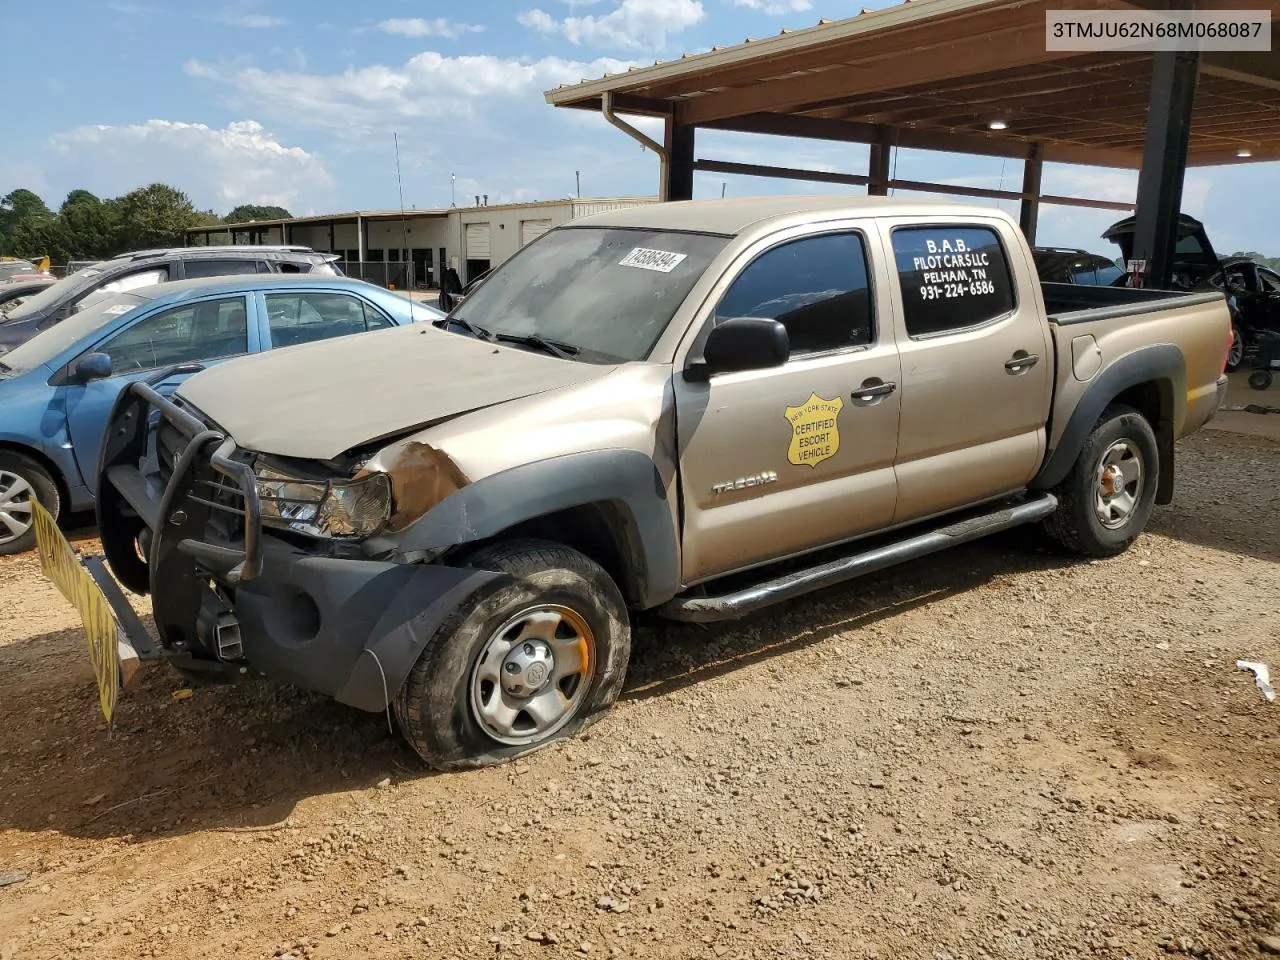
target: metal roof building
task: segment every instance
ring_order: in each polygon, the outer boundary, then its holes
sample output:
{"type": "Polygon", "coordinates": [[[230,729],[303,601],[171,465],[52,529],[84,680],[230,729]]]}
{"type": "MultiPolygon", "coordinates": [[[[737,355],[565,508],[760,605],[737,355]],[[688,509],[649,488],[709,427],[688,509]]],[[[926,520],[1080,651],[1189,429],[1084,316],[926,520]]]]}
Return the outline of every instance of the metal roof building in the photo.
{"type": "Polygon", "coordinates": [[[1157,283],[1170,258],[1185,166],[1280,160],[1280,45],[1275,37],[1280,0],[1200,0],[1197,9],[1259,9],[1272,11],[1270,52],[1222,52],[1118,50],[1086,53],[1046,49],[1046,11],[1062,9],[1132,11],[1159,9],[1166,5],[1122,0],[908,0],[893,7],[728,46],[548,91],[545,99],[554,106],[595,111],[656,152],[661,162],[660,195],[663,199],[691,198],[694,172],[701,170],[864,185],[875,195],[893,188],[1022,201],[1022,227],[1033,239],[1040,202],[1129,209],[1131,205],[1040,194],[1042,164],[1058,162],[1139,169],[1137,257],[1150,260],[1149,278],[1157,283]],[[696,155],[696,130],[722,130],[870,144],[867,173],[836,174],[724,162],[696,155]],[[897,147],[1020,158],[1025,161],[1022,191],[1000,191],[890,179],[889,155],[897,147]],[[663,118],[666,130],[661,144],[635,129],[620,114],[663,118]]]}

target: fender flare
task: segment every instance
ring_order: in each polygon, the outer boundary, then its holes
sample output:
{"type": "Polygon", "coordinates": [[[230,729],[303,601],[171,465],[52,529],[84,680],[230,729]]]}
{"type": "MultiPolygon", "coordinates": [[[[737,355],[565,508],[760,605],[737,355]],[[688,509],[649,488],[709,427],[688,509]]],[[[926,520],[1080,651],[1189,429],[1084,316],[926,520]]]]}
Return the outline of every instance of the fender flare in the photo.
{"type": "Polygon", "coordinates": [[[644,610],[671,599],[680,589],[680,561],[677,526],[667,499],[667,491],[659,469],[650,456],[633,450],[608,449],[569,454],[515,467],[471,483],[445,498],[397,537],[393,548],[398,555],[437,551],[490,539],[517,524],[565,510],[590,505],[604,505],[613,521],[611,534],[623,563],[626,582],[619,586],[644,610]]]}
{"type": "Polygon", "coordinates": [[[1050,451],[1040,471],[1028,486],[1034,490],[1048,490],[1060,484],[1070,471],[1095,424],[1107,406],[1128,389],[1147,383],[1155,383],[1160,395],[1160,413],[1151,425],[1156,435],[1160,458],[1157,503],[1169,503],[1172,497],[1174,462],[1174,425],[1183,421],[1186,404],[1186,363],[1181,349],[1176,345],[1164,343],[1144,347],[1118,358],[1090,385],[1071,414],[1058,446],[1050,451]]]}

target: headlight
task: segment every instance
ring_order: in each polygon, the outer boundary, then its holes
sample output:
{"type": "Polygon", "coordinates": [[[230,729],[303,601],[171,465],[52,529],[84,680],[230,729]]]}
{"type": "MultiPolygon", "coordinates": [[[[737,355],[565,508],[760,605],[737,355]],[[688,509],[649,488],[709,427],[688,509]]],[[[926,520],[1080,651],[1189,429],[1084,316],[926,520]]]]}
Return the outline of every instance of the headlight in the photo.
{"type": "Polygon", "coordinates": [[[374,535],[385,525],[391,513],[392,501],[390,480],[385,474],[377,473],[355,480],[310,481],[298,479],[260,465],[256,470],[258,491],[264,523],[313,536],[341,539],[363,539],[374,535]]]}

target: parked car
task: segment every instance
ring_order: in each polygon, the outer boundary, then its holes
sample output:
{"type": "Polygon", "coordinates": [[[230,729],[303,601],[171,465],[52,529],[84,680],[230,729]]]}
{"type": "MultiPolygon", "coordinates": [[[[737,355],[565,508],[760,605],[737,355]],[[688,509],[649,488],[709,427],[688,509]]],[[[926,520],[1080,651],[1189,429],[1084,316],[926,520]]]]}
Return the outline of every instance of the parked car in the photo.
{"type": "Polygon", "coordinates": [[[97,485],[97,466],[106,419],[117,396],[129,383],[161,373],[155,388],[169,394],[196,368],[216,365],[232,357],[439,318],[442,313],[377,287],[347,278],[277,275],[179,281],[105,295],[91,306],[0,357],[0,554],[20,553],[34,545],[31,499],[36,496],[55,518],[62,512],[92,508],[97,485]]]}
{"type": "MultiPolygon", "coordinates": [[[[1042,522],[1067,551],[1096,558],[1121,553],[1142,533],[1154,506],[1173,497],[1175,441],[1212,419],[1224,395],[1229,319],[1222,295],[1040,283],[1018,223],[998,209],[896,198],[773,198],[654,204],[583,218],[554,229],[495,269],[437,329],[405,330],[256,357],[190,377],[169,402],[145,381],[134,382],[113,411],[97,509],[107,563],[124,587],[151,595],[162,655],[185,670],[235,676],[252,670],[377,712],[394,707],[401,731],[428,765],[444,768],[500,763],[573,732],[607,709],[621,690],[630,652],[629,607],[692,622],[742,617],[782,600],[1017,525],[1042,522]]],[[[64,559],[70,552],[47,531],[41,550],[64,559]]]]}
{"type": "Polygon", "coordinates": [[[1032,253],[1040,279],[1045,282],[1111,286],[1124,285],[1126,274],[1115,262],[1104,257],[1081,249],[1048,247],[1034,247],[1032,253]]]}
{"type": "MultiPolygon", "coordinates": [[[[1257,326],[1256,316],[1270,312],[1265,309],[1259,310],[1260,301],[1255,300],[1246,307],[1247,295],[1229,282],[1232,271],[1228,267],[1228,263],[1241,259],[1224,260],[1216,253],[1201,220],[1180,213],[1177,224],[1172,284],[1174,288],[1185,290],[1220,290],[1226,295],[1232,319],[1232,343],[1228,354],[1227,371],[1234,372],[1258,348],[1255,330],[1267,328],[1257,326]],[[1254,320],[1245,320],[1244,310],[1248,308],[1254,320]]],[[[1131,260],[1136,217],[1130,217],[1113,224],[1102,236],[1116,243],[1121,249],[1123,262],[1131,260]]]]}
{"type": "Polygon", "coordinates": [[[1242,365],[1247,357],[1252,357],[1259,347],[1264,332],[1280,332],[1280,273],[1245,257],[1229,257],[1222,260],[1222,270],[1211,279],[1214,285],[1223,290],[1234,299],[1236,328],[1229,365],[1233,370],[1242,365]]]}
{"type": "Polygon", "coordinates": [[[16,308],[57,281],[53,276],[23,276],[19,279],[12,279],[5,282],[0,282],[0,322],[3,322],[8,311],[16,308]]]}
{"type": "Polygon", "coordinates": [[[43,275],[37,265],[25,259],[9,257],[0,257],[0,284],[17,276],[32,276],[43,275]]]}
{"type": "Polygon", "coordinates": [[[0,347],[11,348],[72,315],[89,296],[100,291],[121,292],[177,280],[249,274],[300,273],[338,277],[342,273],[334,266],[339,255],[317,253],[304,246],[239,246],[181,248],[137,251],[85,268],[61,280],[8,314],[0,325],[0,347]]]}

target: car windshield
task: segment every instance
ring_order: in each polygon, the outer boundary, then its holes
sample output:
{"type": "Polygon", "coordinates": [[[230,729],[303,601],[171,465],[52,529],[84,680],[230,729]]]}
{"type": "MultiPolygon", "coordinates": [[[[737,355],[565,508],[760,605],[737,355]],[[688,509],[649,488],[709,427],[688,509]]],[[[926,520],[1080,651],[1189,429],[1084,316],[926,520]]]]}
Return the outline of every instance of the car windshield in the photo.
{"type": "Polygon", "coordinates": [[[79,341],[118,317],[150,299],[134,293],[121,292],[98,300],[92,306],[37,334],[8,353],[0,354],[0,363],[14,373],[32,369],[48,362],[79,341]]]}
{"type": "Polygon", "coordinates": [[[17,321],[49,311],[90,286],[104,271],[95,267],[88,267],[54,283],[7,314],[7,320],[17,321]]]}
{"type": "Polygon", "coordinates": [[[454,318],[497,337],[536,337],[569,349],[575,359],[591,362],[626,362],[646,357],[693,286],[729,238],[702,234],[619,228],[567,227],[549,232],[526,247],[490,275],[455,311],[454,318]]]}

